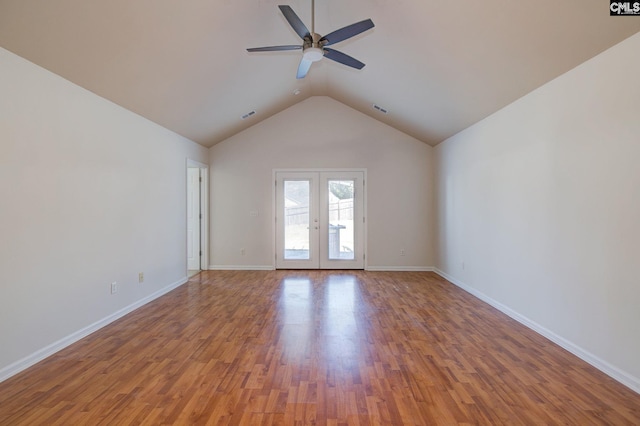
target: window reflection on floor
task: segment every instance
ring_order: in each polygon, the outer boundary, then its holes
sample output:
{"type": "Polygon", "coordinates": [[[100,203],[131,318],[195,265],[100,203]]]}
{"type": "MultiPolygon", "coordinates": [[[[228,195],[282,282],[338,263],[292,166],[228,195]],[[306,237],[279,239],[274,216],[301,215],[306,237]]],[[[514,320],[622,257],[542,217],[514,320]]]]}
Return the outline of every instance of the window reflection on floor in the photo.
{"type": "Polygon", "coordinates": [[[357,279],[353,276],[345,275],[328,276],[325,287],[325,303],[323,309],[323,320],[325,340],[326,344],[323,350],[324,355],[334,362],[349,363],[358,355],[360,348],[356,317],[356,298],[359,290],[357,279]]]}
{"type": "Polygon", "coordinates": [[[329,277],[314,290],[313,282],[309,278],[297,277],[283,278],[280,299],[280,339],[283,349],[282,357],[288,361],[316,358],[323,359],[335,369],[349,369],[356,364],[363,349],[361,343],[362,337],[358,328],[358,317],[359,283],[354,275],[334,275],[329,277]],[[320,338],[313,334],[318,333],[320,338]]]}
{"type": "Polygon", "coordinates": [[[297,278],[284,278],[282,285],[282,291],[280,300],[282,316],[282,326],[280,339],[282,341],[285,353],[282,354],[288,359],[293,359],[303,355],[309,351],[313,322],[313,315],[312,286],[311,281],[307,278],[297,278]]]}

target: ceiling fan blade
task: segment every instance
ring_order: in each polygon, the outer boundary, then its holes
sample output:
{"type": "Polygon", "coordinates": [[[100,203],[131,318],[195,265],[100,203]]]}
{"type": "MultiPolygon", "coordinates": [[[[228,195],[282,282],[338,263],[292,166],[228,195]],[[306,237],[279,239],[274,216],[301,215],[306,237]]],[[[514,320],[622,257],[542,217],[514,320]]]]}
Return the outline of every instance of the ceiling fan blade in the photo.
{"type": "Polygon", "coordinates": [[[365,65],[365,64],[352,57],[341,52],[333,49],[328,48],[324,48],[324,53],[325,51],[324,57],[348,66],[358,69],[362,69],[365,65]]]}
{"type": "Polygon", "coordinates": [[[281,11],[291,26],[300,37],[302,39],[310,37],[310,32],[301,20],[289,5],[278,5],[281,11]]]}
{"type": "Polygon", "coordinates": [[[280,51],[285,51],[298,50],[302,49],[303,46],[299,45],[283,45],[281,46],[269,46],[265,47],[247,48],[246,50],[249,52],[259,52],[280,51]]]}
{"type": "Polygon", "coordinates": [[[304,78],[307,74],[313,62],[308,60],[303,57],[299,65],[296,78],[300,79],[304,78]]]}
{"type": "Polygon", "coordinates": [[[352,37],[357,35],[374,27],[374,24],[371,19],[367,19],[350,25],[337,30],[330,33],[321,38],[319,42],[325,42],[323,45],[325,46],[334,44],[352,37]]]}

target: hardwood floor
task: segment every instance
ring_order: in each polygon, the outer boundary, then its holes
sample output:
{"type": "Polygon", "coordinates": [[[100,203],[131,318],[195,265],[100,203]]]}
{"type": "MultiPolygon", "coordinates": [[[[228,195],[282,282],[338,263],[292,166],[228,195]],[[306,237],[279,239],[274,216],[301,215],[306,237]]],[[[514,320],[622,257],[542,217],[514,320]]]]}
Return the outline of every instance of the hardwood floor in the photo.
{"type": "Polygon", "coordinates": [[[567,424],[640,425],[640,396],[557,346],[432,273],[343,271],[210,271],[199,274],[179,288],[119,320],[0,385],[0,425],[230,424],[283,425],[307,424],[332,425],[567,424]]]}

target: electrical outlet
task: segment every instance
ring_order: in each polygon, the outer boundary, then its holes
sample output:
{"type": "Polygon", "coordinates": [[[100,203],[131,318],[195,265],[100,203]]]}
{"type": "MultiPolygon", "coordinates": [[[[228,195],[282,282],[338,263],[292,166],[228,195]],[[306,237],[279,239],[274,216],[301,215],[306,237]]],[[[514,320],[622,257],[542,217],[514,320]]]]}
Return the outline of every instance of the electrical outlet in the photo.
{"type": "Polygon", "coordinates": [[[113,294],[117,293],[117,282],[112,282],[111,285],[111,294],[113,294]]]}
{"type": "Polygon", "coordinates": [[[400,254],[401,256],[405,256],[405,249],[400,249],[400,254]]]}
{"type": "Polygon", "coordinates": [[[464,271],[465,268],[465,263],[466,262],[462,261],[461,266],[464,271]]]}
{"type": "Polygon", "coordinates": [[[143,272],[139,272],[138,277],[139,283],[143,283],[144,281],[144,274],[143,272]]]}
{"type": "Polygon", "coordinates": [[[241,248],[240,251],[241,255],[243,255],[243,257],[246,253],[246,252],[245,248],[241,248]]]}

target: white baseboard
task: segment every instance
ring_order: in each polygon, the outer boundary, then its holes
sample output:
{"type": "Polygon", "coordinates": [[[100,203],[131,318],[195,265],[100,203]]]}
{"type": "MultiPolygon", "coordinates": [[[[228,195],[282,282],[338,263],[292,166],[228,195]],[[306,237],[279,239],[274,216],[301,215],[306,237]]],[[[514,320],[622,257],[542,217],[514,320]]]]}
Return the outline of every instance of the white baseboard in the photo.
{"type": "Polygon", "coordinates": [[[271,265],[210,265],[208,269],[211,270],[268,270],[274,270],[275,268],[271,265]]]}
{"type": "Polygon", "coordinates": [[[187,282],[187,278],[185,277],[124,308],[123,308],[104,318],[65,337],[1,369],[0,370],[0,382],[5,380],[34,365],[39,362],[76,342],[122,317],[187,282]]]}
{"type": "MultiPolygon", "coordinates": [[[[419,272],[434,272],[434,267],[412,266],[369,266],[364,269],[370,271],[396,271],[419,272]]],[[[268,265],[210,265],[208,269],[213,270],[275,270],[274,266],[268,265]]]]}
{"type": "Polygon", "coordinates": [[[365,270],[370,271],[395,271],[416,272],[433,272],[435,267],[415,266],[372,266],[370,265],[365,268],[365,270]]]}
{"type": "MultiPolygon", "coordinates": [[[[435,267],[417,266],[367,266],[364,270],[371,271],[394,271],[417,272],[433,272],[435,267]]],[[[275,270],[275,268],[271,265],[210,265],[207,270],[275,270]]]]}
{"type": "Polygon", "coordinates": [[[527,327],[565,349],[584,361],[636,392],[640,394],[640,379],[618,368],[604,360],[585,350],[579,346],[546,328],[497,301],[436,268],[433,270],[438,274],[455,285],[490,305],[527,327]]]}

